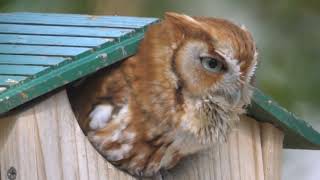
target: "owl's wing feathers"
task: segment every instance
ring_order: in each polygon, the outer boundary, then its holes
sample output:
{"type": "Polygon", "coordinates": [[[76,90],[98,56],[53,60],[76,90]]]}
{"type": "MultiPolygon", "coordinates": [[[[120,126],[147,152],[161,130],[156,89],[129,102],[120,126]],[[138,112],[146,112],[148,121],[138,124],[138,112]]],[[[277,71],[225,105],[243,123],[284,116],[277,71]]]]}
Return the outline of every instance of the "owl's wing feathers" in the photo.
{"type": "Polygon", "coordinates": [[[128,92],[128,87],[121,71],[120,64],[116,64],[112,66],[97,72],[94,76],[91,76],[85,79],[79,86],[75,87],[70,87],[68,92],[70,100],[73,105],[72,107],[74,111],[80,125],[84,132],[101,128],[111,119],[111,117],[118,113],[121,108],[127,104],[128,92]]]}

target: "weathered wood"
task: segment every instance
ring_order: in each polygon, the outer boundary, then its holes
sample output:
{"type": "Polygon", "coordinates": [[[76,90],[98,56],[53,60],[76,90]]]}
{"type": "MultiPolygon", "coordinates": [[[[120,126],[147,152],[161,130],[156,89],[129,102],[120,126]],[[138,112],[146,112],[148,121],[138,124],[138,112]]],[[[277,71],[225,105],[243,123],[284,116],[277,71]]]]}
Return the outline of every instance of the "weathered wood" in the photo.
{"type": "Polygon", "coordinates": [[[0,65],[0,74],[3,75],[19,75],[26,76],[35,74],[48,68],[44,66],[34,66],[16,65],[0,65]]]}
{"type": "Polygon", "coordinates": [[[43,65],[45,66],[56,65],[68,59],[63,57],[42,56],[24,55],[12,55],[0,54],[0,64],[22,65],[43,65]]]}
{"type": "Polygon", "coordinates": [[[99,38],[79,37],[57,36],[53,36],[45,35],[47,36],[32,35],[10,34],[0,34],[0,44],[13,44],[34,45],[39,45],[60,46],[82,47],[94,48],[101,45],[102,44],[112,41],[114,39],[108,38],[99,38]]]}
{"type": "Polygon", "coordinates": [[[103,159],[94,149],[83,134],[74,116],[69,104],[65,90],[55,95],[34,106],[7,117],[0,118],[0,169],[1,179],[7,179],[6,174],[7,170],[11,167],[17,168],[17,179],[22,180],[96,180],[118,179],[116,180],[129,179],[134,179],[121,171],[117,170],[103,159]]]}
{"type": "Polygon", "coordinates": [[[284,133],[280,130],[272,125],[268,123],[261,123],[261,132],[263,159],[263,164],[264,170],[265,180],[280,180],[281,176],[282,152],[283,141],[284,137],[284,133]]]}
{"type": "Polygon", "coordinates": [[[58,56],[76,56],[91,50],[90,48],[77,47],[73,47],[53,46],[49,46],[29,45],[20,45],[4,44],[0,44],[0,54],[17,55],[21,54],[22,55],[29,55],[58,56]]]}
{"type": "MultiPolygon", "coordinates": [[[[32,106],[22,108],[14,114],[9,116],[0,118],[0,173],[1,179],[7,179],[6,174],[7,170],[11,167],[17,168],[17,179],[22,180],[103,180],[111,179],[118,180],[134,179],[134,178],[115,168],[104,160],[92,146],[82,132],[72,111],[65,91],[62,91],[32,106]]],[[[237,129],[233,131],[226,143],[212,148],[207,151],[189,157],[180,162],[176,168],[166,172],[162,172],[163,179],[175,179],[191,180],[195,179],[204,180],[278,180],[280,177],[281,167],[281,147],[283,136],[282,132],[268,124],[262,124],[249,117],[243,116],[237,129]]]]}
{"type": "Polygon", "coordinates": [[[0,75],[0,86],[9,86],[15,84],[16,84],[21,81],[27,78],[27,76],[16,76],[4,75],[0,75]]]}
{"type": "Polygon", "coordinates": [[[177,167],[165,174],[165,179],[176,180],[174,179],[195,180],[193,179],[210,180],[264,180],[262,155],[259,123],[248,117],[242,117],[241,121],[239,124],[239,128],[232,133],[226,143],[215,147],[205,152],[194,155],[179,163],[177,167]]]}

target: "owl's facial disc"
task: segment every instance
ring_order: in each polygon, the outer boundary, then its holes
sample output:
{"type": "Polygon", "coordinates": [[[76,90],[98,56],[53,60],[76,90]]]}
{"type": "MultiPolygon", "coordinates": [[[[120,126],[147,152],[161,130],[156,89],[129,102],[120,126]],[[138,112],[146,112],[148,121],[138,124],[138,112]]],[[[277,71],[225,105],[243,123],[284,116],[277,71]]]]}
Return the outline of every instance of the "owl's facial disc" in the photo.
{"type": "MultiPolygon", "coordinates": [[[[249,104],[251,95],[250,80],[254,73],[256,62],[255,44],[249,32],[242,28],[228,21],[221,19],[205,17],[194,17],[173,13],[168,13],[165,20],[172,31],[165,32],[171,35],[172,41],[164,45],[169,48],[172,55],[170,59],[172,69],[175,76],[179,97],[181,93],[183,96],[176,99],[183,99],[186,115],[181,119],[182,127],[184,127],[196,135],[203,142],[214,142],[226,139],[227,134],[231,128],[233,123],[239,119],[239,114],[244,112],[244,106],[249,104]]],[[[162,28],[165,30],[170,28],[162,28]]]]}
{"type": "Polygon", "coordinates": [[[241,79],[241,69],[239,61],[232,56],[232,54],[227,54],[225,50],[216,48],[213,50],[204,42],[193,40],[182,45],[176,56],[176,69],[179,76],[181,78],[184,90],[183,92],[187,105],[187,111],[193,111],[192,116],[187,117],[183,121],[187,122],[185,127],[197,136],[202,143],[222,141],[226,140],[227,135],[234,123],[238,121],[239,115],[244,112],[243,106],[249,103],[250,95],[251,93],[247,83],[244,83],[241,79]]]}
{"type": "Polygon", "coordinates": [[[240,66],[239,61],[233,58],[231,54],[225,54],[222,50],[216,49],[212,47],[205,42],[197,40],[189,40],[182,45],[178,51],[175,58],[176,68],[178,74],[182,82],[186,92],[190,97],[197,98],[201,97],[205,94],[217,92],[217,94],[221,93],[225,93],[230,94],[231,97],[235,97],[238,99],[241,84],[240,75],[241,77],[240,66]]]}

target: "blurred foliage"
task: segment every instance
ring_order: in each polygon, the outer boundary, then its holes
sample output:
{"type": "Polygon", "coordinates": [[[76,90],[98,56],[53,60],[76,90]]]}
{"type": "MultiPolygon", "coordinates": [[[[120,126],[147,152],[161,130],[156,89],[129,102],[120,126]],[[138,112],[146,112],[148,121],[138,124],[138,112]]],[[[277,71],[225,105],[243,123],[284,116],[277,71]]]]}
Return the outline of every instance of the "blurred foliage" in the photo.
{"type": "Polygon", "coordinates": [[[166,0],[159,1],[143,0],[38,0],[0,0],[0,12],[26,11],[100,14],[123,15],[162,17],[165,11],[177,11],[192,15],[218,16],[228,18],[248,25],[248,27],[253,33],[258,45],[261,63],[258,69],[258,86],[290,110],[295,111],[298,103],[306,103],[313,106],[320,107],[320,95],[316,94],[320,91],[320,73],[318,69],[320,62],[318,59],[320,58],[320,25],[319,21],[320,17],[320,0],[244,0],[227,0],[223,1],[213,0],[191,1],[193,0],[178,0],[174,1],[166,0]]]}
{"type": "MultiPolygon", "coordinates": [[[[290,108],[298,102],[302,102],[311,103],[315,106],[319,107],[320,103],[320,95],[316,94],[320,91],[320,73],[317,69],[319,64],[320,52],[318,49],[320,46],[320,26],[319,22],[320,14],[320,1],[304,1],[298,0],[284,1],[286,0],[276,1],[272,0],[257,4],[259,10],[258,15],[270,28],[273,37],[265,37],[266,43],[262,50],[262,61],[269,61],[261,64],[267,64],[268,68],[261,67],[259,75],[260,83],[261,88],[267,91],[286,106],[290,108]],[[268,75],[271,72],[277,75],[268,75]],[[270,76],[278,76],[271,79],[270,76]]],[[[249,2],[254,0],[246,0],[249,2]]]]}

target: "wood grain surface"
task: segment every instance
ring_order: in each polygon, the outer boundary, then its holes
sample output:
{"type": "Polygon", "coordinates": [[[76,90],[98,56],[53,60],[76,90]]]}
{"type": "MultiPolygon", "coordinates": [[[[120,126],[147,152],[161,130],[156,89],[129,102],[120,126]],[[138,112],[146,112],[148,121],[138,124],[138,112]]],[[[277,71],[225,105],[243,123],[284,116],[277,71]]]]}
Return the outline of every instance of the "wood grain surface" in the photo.
{"type": "MultiPolygon", "coordinates": [[[[136,179],[115,168],[103,159],[95,150],[82,132],[75,118],[70,106],[66,92],[63,90],[29,107],[22,108],[15,113],[5,117],[0,118],[0,179],[7,180],[7,172],[10,167],[14,167],[17,171],[17,180],[121,180],[136,179]]],[[[173,169],[162,173],[162,178],[160,175],[153,179],[184,180],[280,180],[281,166],[281,158],[283,133],[269,124],[262,124],[249,117],[243,116],[237,129],[233,131],[226,143],[214,147],[207,151],[193,155],[183,160],[173,169]]]]}

